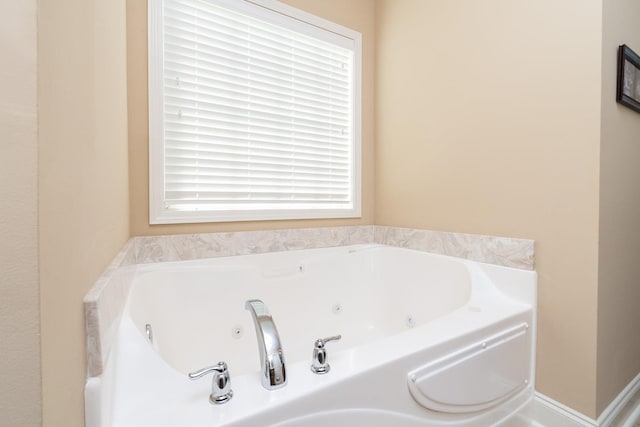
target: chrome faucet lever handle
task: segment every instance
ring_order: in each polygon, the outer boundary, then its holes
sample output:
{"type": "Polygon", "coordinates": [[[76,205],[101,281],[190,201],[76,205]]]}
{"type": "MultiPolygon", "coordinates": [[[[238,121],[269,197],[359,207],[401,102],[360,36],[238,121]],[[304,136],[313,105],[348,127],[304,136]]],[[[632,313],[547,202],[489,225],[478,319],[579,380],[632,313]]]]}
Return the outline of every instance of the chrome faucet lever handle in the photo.
{"type": "Polygon", "coordinates": [[[225,362],[221,361],[216,365],[199,370],[188,374],[188,377],[192,380],[198,379],[210,373],[214,374],[212,382],[212,390],[209,399],[212,404],[220,404],[225,403],[233,397],[233,392],[230,386],[230,378],[227,365],[225,362]]]}
{"type": "Polygon", "coordinates": [[[336,341],[341,339],[341,335],[337,335],[330,337],[321,339],[317,339],[314,344],[314,348],[312,358],[312,363],[310,368],[313,373],[318,374],[327,374],[330,370],[330,366],[327,360],[327,355],[325,347],[326,343],[332,341],[336,341]]]}
{"type": "Polygon", "coordinates": [[[341,339],[342,337],[340,334],[338,335],[326,338],[316,340],[316,345],[320,344],[321,343],[323,345],[331,341],[337,341],[341,339]]]}

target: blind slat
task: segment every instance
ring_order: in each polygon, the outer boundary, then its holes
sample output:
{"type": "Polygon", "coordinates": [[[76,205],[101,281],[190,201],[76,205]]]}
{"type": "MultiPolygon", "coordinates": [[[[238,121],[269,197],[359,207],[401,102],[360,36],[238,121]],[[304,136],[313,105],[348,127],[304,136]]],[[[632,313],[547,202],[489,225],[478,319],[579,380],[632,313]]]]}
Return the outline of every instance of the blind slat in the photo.
{"type": "MultiPolygon", "coordinates": [[[[233,67],[228,67],[223,71],[218,71],[212,68],[205,70],[197,69],[208,61],[201,60],[196,64],[186,64],[173,59],[169,54],[165,60],[168,70],[172,67],[181,66],[185,68],[196,69],[198,74],[198,82],[192,83],[206,87],[207,80],[220,84],[225,82],[231,89],[234,85],[232,79],[241,80],[238,84],[249,89],[266,93],[275,93],[296,94],[300,97],[319,102],[336,102],[335,97],[339,101],[349,94],[335,85],[326,84],[322,85],[320,81],[313,81],[293,75],[286,75],[282,74],[278,77],[269,76],[260,73],[256,70],[249,70],[233,67]]],[[[180,73],[176,73],[178,78],[180,73]]]]}
{"type": "Polygon", "coordinates": [[[298,33],[283,27],[267,23],[258,19],[253,19],[224,8],[207,8],[201,7],[193,2],[189,4],[183,3],[183,6],[175,8],[171,6],[171,2],[165,2],[165,26],[171,26],[168,22],[183,23],[183,32],[194,32],[198,34],[206,34],[214,28],[224,29],[231,38],[237,39],[251,31],[256,35],[260,35],[265,39],[281,45],[287,46],[294,42],[300,45],[306,45],[310,53],[315,54],[314,57],[333,57],[347,50],[324,41],[298,33]],[[205,25],[198,25],[199,22],[205,25]]]}
{"type": "Polygon", "coordinates": [[[195,61],[199,59],[210,59],[217,58],[229,63],[237,64],[242,68],[247,65],[254,65],[267,70],[278,70],[290,73],[293,69],[286,70],[292,63],[297,65],[295,71],[318,75],[320,77],[332,79],[339,83],[348,80],[348,69],[347,64],[352,60],[349,56],[320,59],[316,56],[311,58],[298,47],[291,46],[288,51],[275,51],[267,46],[248,41],[236,40],[227,41],[211,39],[188,35],[170,28],[165,37],[165,49],[178,55],[188,61],[195,61]]]}
{"type": "Polygon", "coordinates": [[[271,209],[284,206],[291,208],[306,206],[350,207],[353,202],[353,74],[353,51],[324,39],[310,36],[212,1],[186,0],[164,0],[163,48],[164,198],[167,209],[179,210],[200,209],[222,210],[226,208],[271,209]]]}

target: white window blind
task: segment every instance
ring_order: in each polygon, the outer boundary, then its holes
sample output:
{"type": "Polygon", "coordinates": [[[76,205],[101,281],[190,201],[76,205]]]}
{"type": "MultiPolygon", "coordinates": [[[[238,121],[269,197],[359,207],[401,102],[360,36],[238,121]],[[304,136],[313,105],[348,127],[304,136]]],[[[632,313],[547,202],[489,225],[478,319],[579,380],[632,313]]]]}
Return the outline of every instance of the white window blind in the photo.
{"type": "Polygon", "coordinates": [[[155,35],[161,43],[161,57],[155,57],[155,87],[150,86],[150,105],[153,99],[158,107],[149,111],[159,116],[149,121],[155,132],[150,129],[151,147],[156,146],[156,153],[150,157],[155,173],[151,178],[152,203],[157,203],[151,222],[176,222],[359,216],[359,77],[359,39],[351,31],[349,38],[287,14],[262,7],[246,1],[194,0],[163,0],[160,14],[162,24],[155,35]]]}

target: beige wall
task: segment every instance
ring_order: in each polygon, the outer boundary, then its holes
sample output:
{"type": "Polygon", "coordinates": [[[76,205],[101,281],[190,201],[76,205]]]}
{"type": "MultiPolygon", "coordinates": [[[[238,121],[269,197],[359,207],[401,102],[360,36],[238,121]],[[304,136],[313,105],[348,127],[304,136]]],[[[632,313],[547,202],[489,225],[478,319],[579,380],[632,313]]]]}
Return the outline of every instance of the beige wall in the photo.
{"type": "Polygon", "coordinates": [[[637,22],[640,12],[640,3],[636,0],[603,1],[602,117],[600,221],[598,308],[597,408],[600,413],[640,371],[640,263],[638,257],[640,253],[640,114],[620,105],[615,102],[617,49],[620,44],[626,44],[640,54],[640,27],[637,22]]]}
{"type": "Polygon", "coordinates": [[[38,293],[37,179],[37,108],[36,85],[37,65],[36,0],[0,2],[0,57],[3,65],[0,70],[0,204],[0,427],[29,427],[39,425],[41,420],[39,316],[38,293]]]}
{"type": "Polygon", "coordinates": [[[539,318],[537,364],[537,390],[593,418],[596,411],[596,324],[601,55],[601,2],[597,0],[536,1],[520,0],[379,0],[377,5],[376,222],[380,224],[536,239],[536,269],[539,275],[539,318]]]}
{"type": "Polygon", "coordinates": [[[283,2],[346,26],[362,33],[363,38],[362,157],[362,217],[350,219],[283,221],[163,225],[150,226],[148,208],[148,147],[147,82],[147,0],[127,0],[129,135],[130,211],[131,234],[135,236],[146,235],[286,228],[373,224],[374,218],[374,130],[375,27],[374,23],[375,15],[374,0],[284,0],[283,2]]]}
{"type": "Polygon", "coordinates": [[[39,159],[40,283],[43,408],[43,426],[48,427],[76,427],[84,425],[83,388],[86,374],[84,320],[82,298],[129,236],[126,79],[126,9],[124,0],[62,0],[54,2],[40,0],[38,21],[39,159]]]}

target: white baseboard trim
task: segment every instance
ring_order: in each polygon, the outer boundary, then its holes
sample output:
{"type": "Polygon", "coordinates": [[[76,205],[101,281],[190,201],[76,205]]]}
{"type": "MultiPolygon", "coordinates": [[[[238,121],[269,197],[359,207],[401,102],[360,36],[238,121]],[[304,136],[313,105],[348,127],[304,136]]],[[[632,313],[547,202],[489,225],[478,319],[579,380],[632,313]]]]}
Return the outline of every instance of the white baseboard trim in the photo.
{"type": "Polygon", "coordinates": [[[637,427],[640,423],[640,405],[637,405],[630,415],[624,422],[621,427],[637,427]]]}
{"type": "Polygon", "coordinates": [[[567,406],[544,395],[535,391],[534,404],[534,413],[535,423],[541,427],[599,427],[596,421],[572,409],[567,406]]]}
{"type": "Polygon", "coordinates": [[[640,375],[639,373],[609,405],[598,418],[598,426],[603,427],[613,427],[612,423],[627,406],[634,397],[640,394],[640,375]]]}
{"type": "Polygon", "coordinates": [[[621,420],[616,420],[632,401],[640,395],[640,374],[638,374],[612,402],[602,413],[597,420],[590,418],[538,392],[535,393],[534,404],[534,426],[539,427],[634,427],[634,421],[640,413],[640,405],[631,411],[631,415],[623,425],[621,420]]]}

